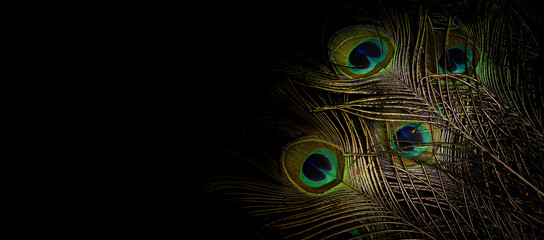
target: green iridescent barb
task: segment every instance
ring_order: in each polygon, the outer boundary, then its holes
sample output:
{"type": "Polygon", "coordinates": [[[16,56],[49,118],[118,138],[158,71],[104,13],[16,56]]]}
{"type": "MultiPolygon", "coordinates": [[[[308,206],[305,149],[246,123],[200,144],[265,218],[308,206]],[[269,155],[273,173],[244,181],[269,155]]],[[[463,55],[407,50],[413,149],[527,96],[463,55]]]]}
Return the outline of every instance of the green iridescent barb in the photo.
{"type": "Polygon", "coordinates": [[[413,2],[415,11],[397,8],[391,4],[369,9],[351,4],[359,15],[353,16],[354,25],[338,27],[331,36],[323,62],[306,56],[281,66],[284,75],[273,89],[278,101],[287,107],[278,111],[293,112],[297,115],[286,120],[277,117],[265,123],[286,140],[279,156],[263,152],[261,157],[246,155],[243,150],[235,152],[271,177],[274,181],[233,178],[223,178],[210,186],[211,190],[231,195],[244,202],[251,213],[263,219],[263,227],[285,239],[538,239],[544,237],[544,144],[542,51],[538,46],[539,33],[534,31],[543,21],[532,17],[518,2],[464,1],[445,5],[413,2]]]}

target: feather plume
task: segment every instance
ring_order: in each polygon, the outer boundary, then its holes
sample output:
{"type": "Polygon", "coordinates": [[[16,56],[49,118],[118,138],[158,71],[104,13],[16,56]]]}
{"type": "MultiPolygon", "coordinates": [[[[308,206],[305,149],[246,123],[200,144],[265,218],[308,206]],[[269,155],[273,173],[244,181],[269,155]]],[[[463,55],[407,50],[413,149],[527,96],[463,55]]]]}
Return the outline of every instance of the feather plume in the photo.
{"type": "Polygon", "coordinates": [[[209,190],[222,193],[242,202],[249,212],[266,220],[263,228],[277,232],[280,237],[290,239],[534,239],[544,235],[544,158],[543,91],[541,70],[537,67],[542,60],[534,32],[530,31],[526,16],[508,12],[518,6],[507,2],[493,3],[479,1],[475,3],[418,4],[415,12],[382,5],[378,7],[380,14],[361,8],[358,24],[340,28],[332,35],[324,62],[296,52],[294,59],[276,68],[286,77],[271,88],[287,119],[275,118],[263,119],[268,128],[287,139],[279,157],[263,151],[232,150],[223,150],[245,160],[270,177],[270,181],[236,177],[222,177],[209,186],[209,190]]]}

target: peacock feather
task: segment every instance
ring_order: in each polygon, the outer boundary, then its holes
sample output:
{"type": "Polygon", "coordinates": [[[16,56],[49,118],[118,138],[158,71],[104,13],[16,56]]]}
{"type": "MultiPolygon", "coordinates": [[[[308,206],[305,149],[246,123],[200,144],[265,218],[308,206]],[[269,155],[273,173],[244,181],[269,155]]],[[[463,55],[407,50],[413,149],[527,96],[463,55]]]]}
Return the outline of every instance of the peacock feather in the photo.
{"type": "Polygon", "coordinates": [[[543,23],[522,8],[522,3],[506,1],[464,1],[443,3],[408,1],[394,4],[343,3],[348,12],[353,14],[330,33],[322,59],[317,59],[295,51],[272,68],[281,74],[271,88],[273,117],[262,117],[261,121],[269,130],[247,144],[221,150],[248,162],[268,177],[249,178],[238,176],[216,178],[208,188],[243,203],[245,209],[262,222],[262,228],[271,238],[300,239],[538,239],[544,237],[544,88],[542,82],[542,56],[534,26],[543,23]],[[267,138],[282,139],[283,147],[268,144],[267,138]]]}

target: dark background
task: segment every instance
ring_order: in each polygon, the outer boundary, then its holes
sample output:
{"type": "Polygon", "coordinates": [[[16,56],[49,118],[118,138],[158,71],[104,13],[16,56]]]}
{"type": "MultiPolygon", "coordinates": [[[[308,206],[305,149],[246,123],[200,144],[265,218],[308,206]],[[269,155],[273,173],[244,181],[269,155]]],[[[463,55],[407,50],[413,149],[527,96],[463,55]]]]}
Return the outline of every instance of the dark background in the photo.
{"type": "Polygon", "coordinates": [[[248,126],[252,120],[264,115],[267,111],[265,102],[269,99],[269,86],[281,76],[270,72],[270,64],[276,64],[285,52],[292,48],[302,51],[313,56],[321,57],[327,40],[323,42],[322,35],[323,29],[330,10],[325,4],[303,3],[294,4],[286,1],[273,1],[262,3],[233,5],[229,3],[210,4],[209,8],[203,8],[204,17],[194,21],[200,21],[195,40],[199,43],[195,53],[197,64],[196,79],[186,79],[194,85],[196,99],[192,97],[190,103],[194,113],[190,115],[196,127],[186,131],[197,131],[191,138],[196,139],[196,149],[191,150],[196,153],[196,197],[192,194],[186,194],[197,205],[198,213],[192,208],[182,209],[182,213],[187,213],[180,219],[191,218],[196,226],[190,230],[197,239],[262,239],[257,231],[261,225],[241,209],[239,204],[205,190],[209,178],[219,176],[246,176],[256,174],[254,169],[244,163],[217,150],[224,145],[228,145],[231,139],[236,140],[250,134],[248,126]]]}

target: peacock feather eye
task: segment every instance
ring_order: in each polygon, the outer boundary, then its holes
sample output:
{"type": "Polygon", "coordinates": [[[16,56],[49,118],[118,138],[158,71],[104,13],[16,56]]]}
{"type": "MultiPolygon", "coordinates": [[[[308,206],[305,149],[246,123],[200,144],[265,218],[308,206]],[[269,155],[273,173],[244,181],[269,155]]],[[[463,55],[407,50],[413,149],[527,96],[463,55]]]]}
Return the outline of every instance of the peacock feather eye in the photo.
{"type": "Polygon", "coordinates": [[[322,148],[318,148],[307,156],[302,166],[299,177],[305,185],[310,187],[315,188],[321,187],[331,182],[336,180],[338,177],[337,171],[338,165],[338,160],[335,154],[331,151],[327,149],[322,148]]]}
{"type": "Polygon", "coordinates": [[[306,192],[318,194],[323,193],[337,185],[342,181],[343,176],[344,164],[343,151],[337,146],[324,140],[316,139],[302,139],[294,142],[286,146],[282,154],[282,167],[284,172],[291,181],[298,187],[306,192]]]}
{"type": "Polygon", "coordinates": [[[474,55],[473,51],[465,45],[458,45],[449,49],[438,58],[439,69],[439,73],[466,73],[472,64],[473,63],[474,55]]]}
{"type": "Polygon", "coordinates": [[[419,123],[408,123],[408,124],[398,127],[394,134],[391,137],[391,143],[392,149],[399,151],[406,157],[413,157],[417,156],[428,150],[428,146],[424,144],[430,144],[432,138],[430,133],[423,124],[419,123]]]}
{"type": "Polygon", "coordinates": [[[428,70],[433,73],[438,73],[442,74],[447,73],[456,73],[469,75],[473,74],[477,64],[478,58],[478,52],[472,43],[464,37],[454,34],[447,35],[447,39],[445,34],[437,34],[434,42],[428,43],[427,48],[428,50],[426,55],[428,70]]]}
{"type": "Polygon", "coordinates": [[[389,158],[393,160],[398,164],[402,165],[403,164],[407,167],[414,167],[424,162],[429,163],[433,162],[439,148],[433,145],[433,143],[441,142],[441,131],[427,123],[417,122],[378,121],[373,124],[374,134],[373,138],[377,146],[381,146],[382,151],[386,153],[389,158]]]}
{"type": "Polygon", "coordinates": [[[376,74],[389,65],[394,54],[394,48],[390,39],[383,34],[374,29],[362,26],[352,26],[344,29],[336,33],[331,39],[329,46],[329,53],[331,62],[335,70],[341,77],[346,78],[357,79],[369,77],[376,74]]]}

